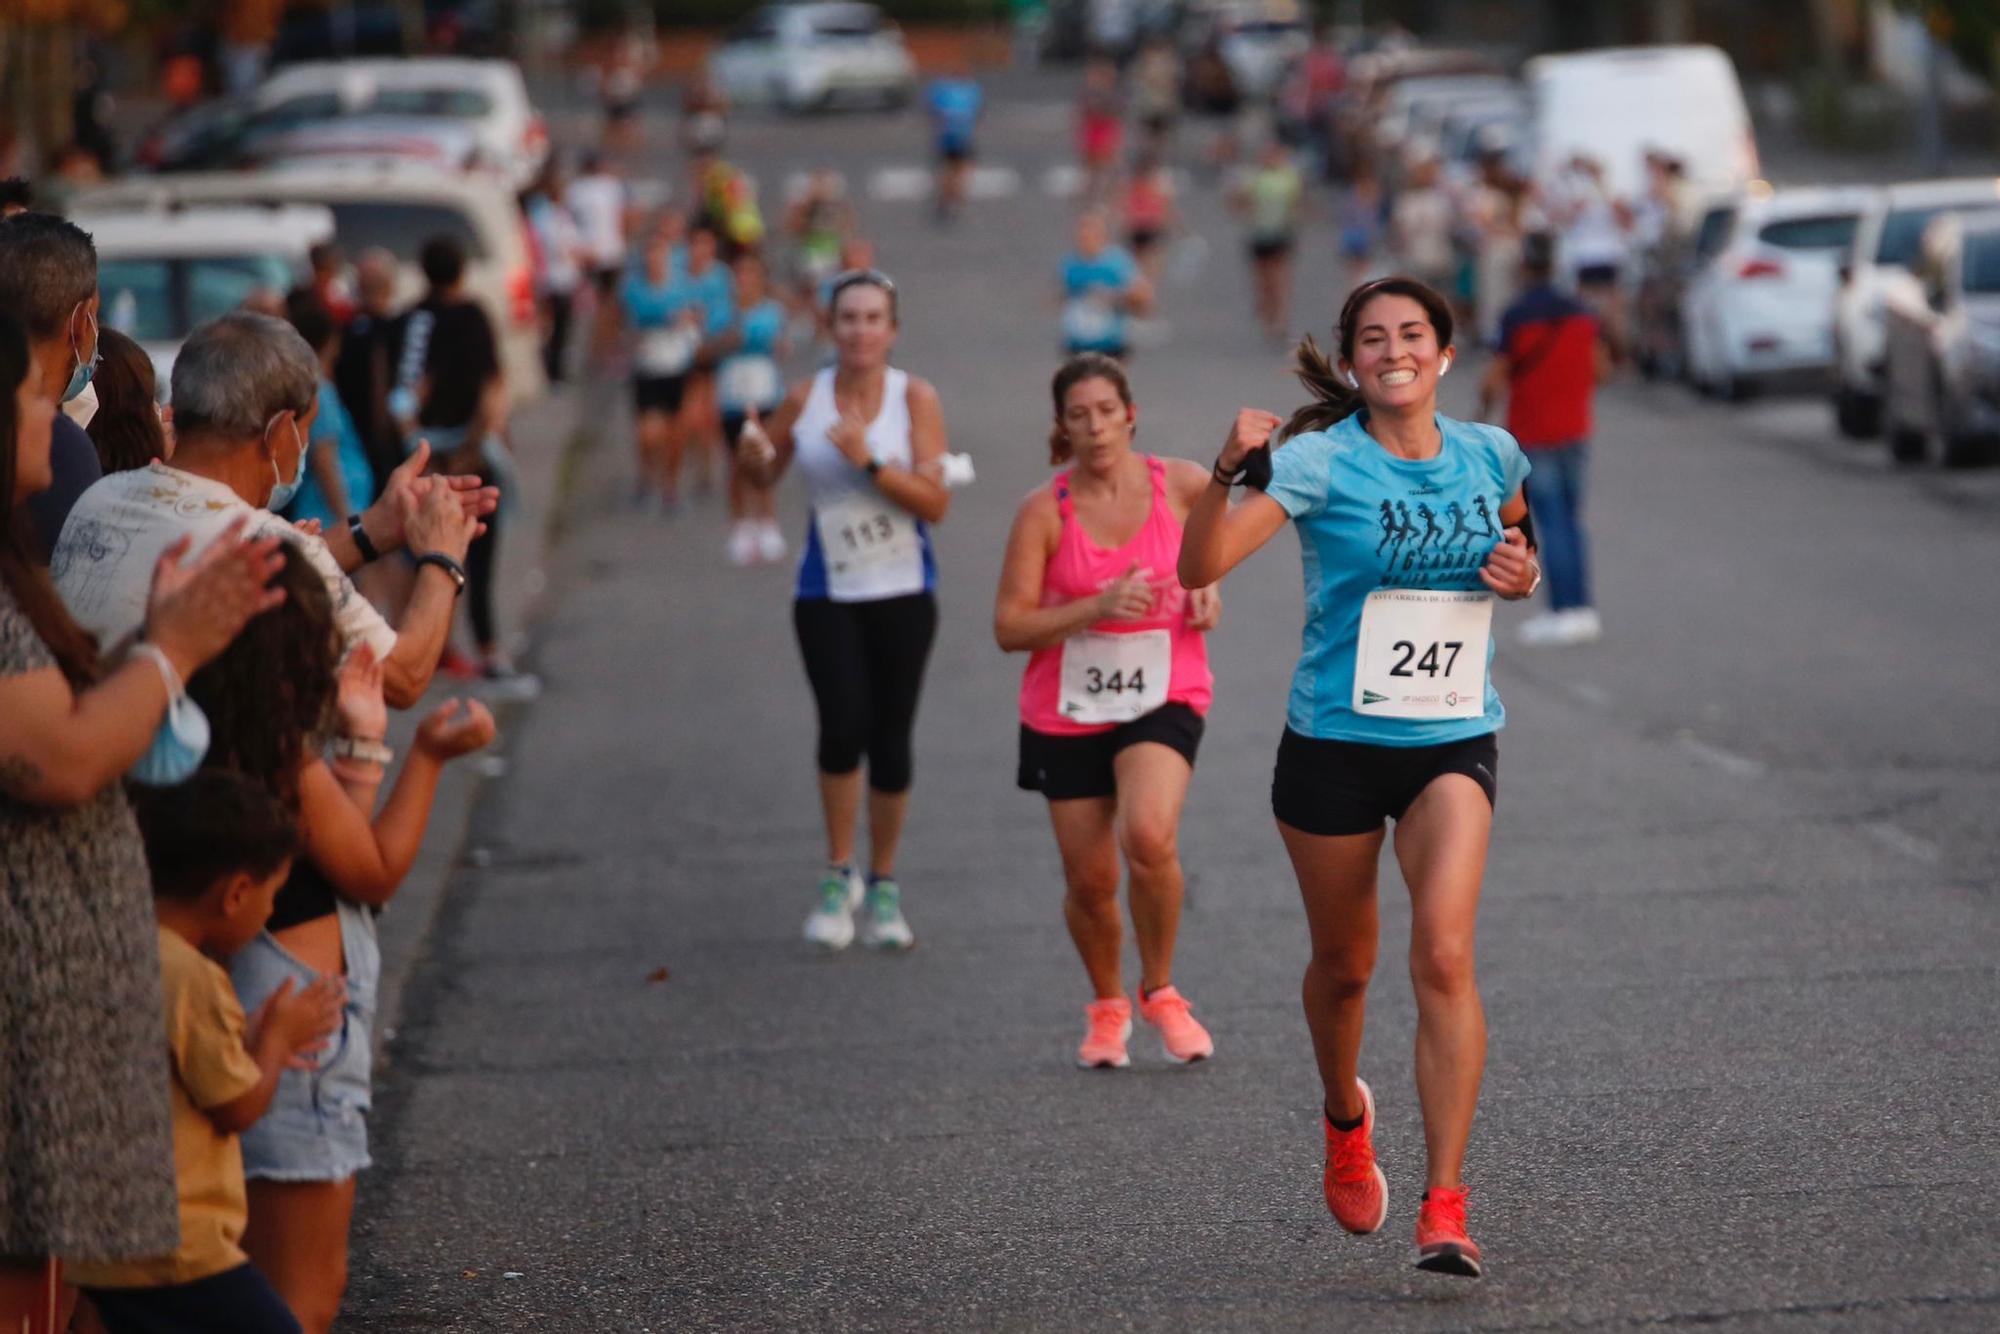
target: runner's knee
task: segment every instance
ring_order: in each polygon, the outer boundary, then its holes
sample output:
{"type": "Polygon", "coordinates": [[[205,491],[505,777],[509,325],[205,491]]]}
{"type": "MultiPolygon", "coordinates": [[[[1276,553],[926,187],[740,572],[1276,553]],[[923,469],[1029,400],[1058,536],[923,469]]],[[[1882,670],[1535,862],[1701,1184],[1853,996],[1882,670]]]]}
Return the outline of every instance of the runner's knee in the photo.
{"type": "Polygon", "coordinates": [[[1357,1000],[1364,996],[1372,975],[1374,959],[1372,950],[1364,951],[1349,950],[1331,951],[1315,950],[1306,970],[1305,989],[1309,999],[1339,1003],[1357,1000]]]}
{"type": "Polygon", "coordinates": [[[1475,976],[1473,948],[1470,939],[1465,940],[1413,941],[1410,956],[1411,977],[1417,992],[1443,997],[1459,995],[1472,990],[1475,976]]]}
{"type": "Polygon", "coordinates": [[[1127,821],[1120,832],[1120,845],[1126,859],[1136,873],[1145,874],[1162,873],[1172,869],[1178,858],[1177,831],[1170,821],[1154,818],[1140,818],[1127,821]]]}
{"type": "Polygon", "coordinates": [[[830,775],[850,774],[860,767],[865,745],[865,731],[859,726],[837,720],[821,723],[817,751],[817,764],[822,773],[830,775]]]}

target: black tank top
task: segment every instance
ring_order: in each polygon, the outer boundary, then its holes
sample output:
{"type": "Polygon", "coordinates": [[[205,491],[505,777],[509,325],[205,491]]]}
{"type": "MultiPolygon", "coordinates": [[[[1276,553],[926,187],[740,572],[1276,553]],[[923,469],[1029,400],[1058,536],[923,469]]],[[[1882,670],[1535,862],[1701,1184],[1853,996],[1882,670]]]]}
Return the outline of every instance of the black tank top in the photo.
{"type": "Polygon", "coordinates": [[[295,860],[288,878],[275,897],[272,915],[267,924],[267,930],[277,931],[335,914],[337,897],[334,887],[306,857],[302,855],[295,860]]]}

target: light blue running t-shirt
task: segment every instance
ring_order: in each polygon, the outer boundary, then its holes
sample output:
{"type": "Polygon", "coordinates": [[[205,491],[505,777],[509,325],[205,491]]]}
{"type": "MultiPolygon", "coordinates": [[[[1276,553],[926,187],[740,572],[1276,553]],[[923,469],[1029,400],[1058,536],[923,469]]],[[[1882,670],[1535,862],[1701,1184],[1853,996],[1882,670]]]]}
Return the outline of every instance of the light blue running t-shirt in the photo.
{"type": "Polygon", "coordinates": [[[1477,573],[1502,534],[1501,507],[1520,490],[1531,466],[1513,437],[1500,428],[1437,416],[1443,446],[1434,458],[1418,461],[1398,459],[1367,434],[1364,411],[1325,430],[1298,436],[1274,450],[1268,495],[1282,506],[1298,528],[1304,569],[1305,617],[1302,646],[1288,705],[1288,726],[1305,737],[1401,747],[1442,744],[1497,731],[1506,715],[1491,678],[1489,641],[1483,715],[1417,720],[1369,716],[1354,705],[1355,665],[1364,600],[1380,588],[1487,591],[1477,573]]]}

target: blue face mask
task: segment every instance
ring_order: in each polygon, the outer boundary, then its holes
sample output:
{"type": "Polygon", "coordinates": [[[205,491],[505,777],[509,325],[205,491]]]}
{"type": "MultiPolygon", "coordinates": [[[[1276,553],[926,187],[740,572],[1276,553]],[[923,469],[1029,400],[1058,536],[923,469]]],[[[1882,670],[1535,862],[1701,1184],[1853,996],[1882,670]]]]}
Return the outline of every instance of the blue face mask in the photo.
{"type": "Polygon", "coordinates": [[[170,696],[169,706],[146,753],[129,769],[128,778],[148,786],[175,786],[191,777],[204,759],[211,741],[211,725],[199,705],[185,693],[177,672],[158,648],[142,642],[135,651],[151,658],[160,669],[170,696]]]}
{"type": "MultiPolygon", "coordinates": [[[[276,482],[264,507],[275,513],[284,510],[296,495],[304,479],[308,443],[300,435],[295,418],[292,424],[292,430],[299,447],[299,456],[294,478],[287,483],[279,473],[274,453],[273,465],[276,482]]],[[[268,440],[268,426],[266,432],[268,440]]]]}
{"type": "MultiPolygon", "coordinates": [[[[62,402],[69,402],[78,397],[91,382],[101,353],[101,348],[94,346],[90,360],[85,361],[75,341],[72,327],[72,350],[77,362],[63,393],[62,402]]],[[[86,316],[91,319],[94,345],[97,340],[97,326],[94,318],[86,316]]]]}

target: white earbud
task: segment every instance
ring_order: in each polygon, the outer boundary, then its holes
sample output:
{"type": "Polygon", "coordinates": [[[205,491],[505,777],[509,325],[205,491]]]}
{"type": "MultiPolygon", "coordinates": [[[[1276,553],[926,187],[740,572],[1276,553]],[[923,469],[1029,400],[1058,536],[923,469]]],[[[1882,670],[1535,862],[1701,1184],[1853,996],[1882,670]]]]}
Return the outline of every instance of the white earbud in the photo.
{"type": "Polygon", "coordinates": [[[1358,378],[1351,370],[1345,374],[1347,382],[1351,388],[1358,389],[1358,378]]]}
{"type": "Polygon", "coordinates": [[[1451,370],[1452,363],[1452,359],[1447,357],[1443,361],[1439,373],[1440,379],[1451,370]]]}

